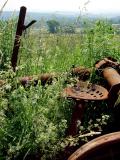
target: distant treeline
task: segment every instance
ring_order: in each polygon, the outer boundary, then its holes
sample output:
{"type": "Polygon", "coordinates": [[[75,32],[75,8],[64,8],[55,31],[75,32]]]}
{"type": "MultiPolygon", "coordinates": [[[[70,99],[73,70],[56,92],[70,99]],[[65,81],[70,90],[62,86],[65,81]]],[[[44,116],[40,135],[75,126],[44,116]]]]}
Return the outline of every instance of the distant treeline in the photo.
{"type": "MultiPolygon", "coordinates": [[[[36,29],[40,29],[45,32],[56,33],[60,32],[65,33],[75,33],[81,31],[82,31],[83,28],[87,27],[88,24],[89,26],[89,27],[95,24],[96,20],[101,19],[105,20],[106,22],[106,19],[103,15],[102,17],[98,15],[90,15],[92,14],[82,16],[78,13],[66,13],[62,12],[48,13],[27,12],[26,17],[26,24],[30,22],[30,21],[34,19],[37,20],[37,23],[34,24],[32,28],[36,29]]],[[[19,13],[20,12],[4,11],[0,16],[0,20],[6,21],[10,19],[15,19],[18,17],[19,13]]],[[[108,17],[107,20],[110,24],[120,24],[120,16],[115,16],[117,17],[108,17]]]]}

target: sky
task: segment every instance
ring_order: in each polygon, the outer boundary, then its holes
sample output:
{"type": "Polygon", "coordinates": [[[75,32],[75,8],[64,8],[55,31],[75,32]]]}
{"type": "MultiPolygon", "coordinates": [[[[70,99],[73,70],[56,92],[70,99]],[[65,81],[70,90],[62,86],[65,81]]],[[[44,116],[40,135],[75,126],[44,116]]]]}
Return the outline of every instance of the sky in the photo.
{"type": "MultiPolygon", "coordinates": [[[[120,0],[8,0],[8,1],[5,7],[4,6],[4,11],[9,10],[10,10],[14,11],[19,10],[20,6],[25,6],[27,7],[27,11],[40,12],[54,12],[58,11],[75,12],[85,11],[91,13],[114,13],[119,12],[120,14],[120,0]]],[[[0,8],[2,7],[6,0],[0,0],[0,8]]]]}

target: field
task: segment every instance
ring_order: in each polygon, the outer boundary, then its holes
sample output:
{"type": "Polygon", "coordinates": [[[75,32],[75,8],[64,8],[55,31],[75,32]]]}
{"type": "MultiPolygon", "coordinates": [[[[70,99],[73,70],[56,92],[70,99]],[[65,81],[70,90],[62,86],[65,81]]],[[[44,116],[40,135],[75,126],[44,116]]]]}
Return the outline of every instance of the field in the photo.
{"type": "MultiPolygon", "coordinates": [[[[70,122],[72,111],[73,101],[62,97],[61,94],[64,88],[69,85],[75,83],[76,79],[66,74],[71,68],[80,66],[82,67],[91,68],[92,73],[88,81],[95,83],[99,83],[100,79],[99,76],[96,76],[94,66],[96,61],[109,56],[110,56],[120,61],[120,36],[116,34],[111,24],[104,20],[98,20],[92,24],[89,21],[85,24],[83,32],[71,34],[59,33],[60,32],[54,34],[41,32],[41,28],[35,32],[32,27],[24,33],[21,39],[21,47],[20,47],[18,63],[16,72],[13,72],[10,63],[16,28],[16,19],[10,19],[7,21],[0,21],[0,79],[5,80],[5,84],[0,84],[0,156],[0,160],[21,159],[25,160],[28,159],[63,159],[66,146],[78,147],[80,142],[84,143],[91,138],[87,137],[80,138],[80,135],[93,132],[99,132],[103,133],[105,126],[109,126],[114,123],[114,117],[111,109],[109,109],[106,103],[101,104],[92,102],[91,104],[87,103],[87,108],[85,112],[84,123],[81,125],[78,124],[79,130],[79,134],[74,137],[66,137],[66,131],[70,122]],[[43,87],[39,81],[37,86],[32,85],[30,86],[24,87],[20,84],[18,79],[24,76],[41,74],[42,73],[57,73],[59,76],[53,80],[51,85],[47,84],[43,87]]],[[[107,128],[106,132],[108,132],[107,128]]]]}

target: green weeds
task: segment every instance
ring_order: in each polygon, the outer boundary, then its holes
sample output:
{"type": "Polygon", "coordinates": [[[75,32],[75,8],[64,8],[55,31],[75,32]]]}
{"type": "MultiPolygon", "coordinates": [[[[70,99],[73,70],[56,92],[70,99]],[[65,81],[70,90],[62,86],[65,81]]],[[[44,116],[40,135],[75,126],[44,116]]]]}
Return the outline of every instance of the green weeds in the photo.
{"type": "MultiPolygon", "coordinates": [[[[65,82],[66,77],[63,73],[69,70],[73,66],[77,66],[94,67],[95,60],[101,59],[107,56],[112,56],[119,61],[120,47],[119,43],[120,41],[119,35],[114,35],[114,30],[108,22],[104,21],[97,21],[77,34],[68,34],[62,33],[53,34],[43,33],[39,30],[36,35],[35,30],[31,29],[27,32],[28,33],[23,35],[19,54],[18,67],[16,73],[13,73],[10,67],[9,67],[14,39],[16,21],[12,19],[8,21],[0,21],[0,79],[6,80],[6,83],[0,87],[0,155],[0,159],[22,159],[42,157],[42,159],[55,159],[56,155],[68,145],[77,145],[80,138],[79,135],[73,140],[66,138],[66,131],[69,125],[72,111],[72,102],[61,97],[65,82]],[[60,76],[57,80],[55,79],[51,85],[42,86],[40,82],[35,87],[32,85],[25,88],[18,83],[18,77],[26,75],[32,75],[46,72],[58,72],[60,76]]],[[[80,128],[79,134],[85,134],[92,131],[102,131],[103,126],[107,124],[111,116],[107,109],[102,109],[98,106],[90,105],[88,103],[88,111],[87,109],[84,122],[80,128]],[[92,110],[92,115],[90,114],[92,110]]],[[[93,74],[92,76],[92,80],[96,78],[93,74]]],[[[107,108],[105,104],[102,105],[107,108]]]]}

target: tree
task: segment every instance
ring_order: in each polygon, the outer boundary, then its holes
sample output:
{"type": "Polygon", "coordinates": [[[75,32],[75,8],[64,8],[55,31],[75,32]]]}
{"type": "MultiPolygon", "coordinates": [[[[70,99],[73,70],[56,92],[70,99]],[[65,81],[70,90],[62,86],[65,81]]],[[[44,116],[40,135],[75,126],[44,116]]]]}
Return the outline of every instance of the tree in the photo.
{"type": "Polygon", "coordinates": [[[57,33],[59,29],[60,24],[59,23],[58,21],[54,20],[51,20],[47,21],[48,28],[50,33],[57,33]]]}
{"type": "Polygon", "coordinates": [[[67,33],[75,33],[75,26],[71,25],[66,25],[64,28],[64,32],[67,33]]]}

